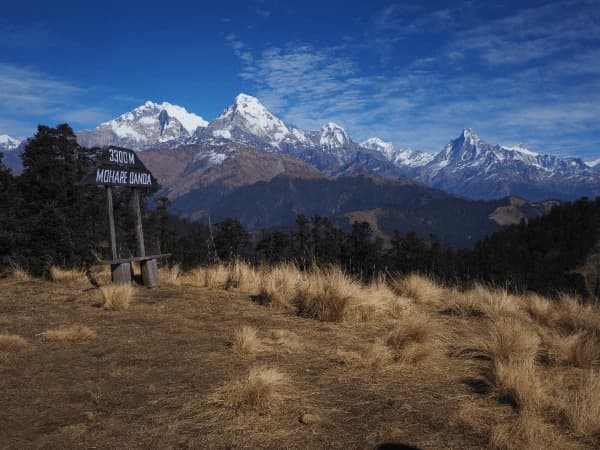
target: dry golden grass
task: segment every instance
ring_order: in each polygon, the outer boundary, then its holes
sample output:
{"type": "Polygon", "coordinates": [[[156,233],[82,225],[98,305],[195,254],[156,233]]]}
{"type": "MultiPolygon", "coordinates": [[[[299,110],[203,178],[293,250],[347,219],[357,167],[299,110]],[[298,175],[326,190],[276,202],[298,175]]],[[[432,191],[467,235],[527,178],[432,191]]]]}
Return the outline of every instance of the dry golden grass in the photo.
{"type": "Polygon", "coordinates": [[[576,392],[574,401],[565,403],[565,411],[570,424],[575,432],[583,436],[594,437],[600,444],[600,373],[591,370],[576,392]]]}
{"type": "Polygon", "coordinates": [[[257,331],[253,326],[243,326],[234,330],[232,340],[232,348],[235,353],[242,355],[246,355],[257,352],[260,348],[261,344],[257,331]]]}
{"type": "Polygon", "coordinates": [[[570,331],[586,330],[600,332],[600,311],[597,306],[590,304],[584,304],[577,298],[571,295],[561,295],[558,302],[554,303],[551,320],[554,325],[570,331]]]}
{"type": "Polygon", "coordinates": [[[402,278],[394,280],[392,283],[393,290],[399,295],[414,299],[417,303],[435,306],[439,306],[443,305],[445,290],[428,277],[418,274],[411,274],[402,278]]]}
{"type": "Polygon", "coordinates": [[[304,276],[294,264],[280,264],[264,272],[259,283],[259,299],[264,303],[274,307],[285,308],[292,308],[294,300],[297,294],[298,285],[303,281],[304,276]]]}
{"type": "Polygon", "coordinates": [[[569,364],[577,367],[590,368],[600,365],[600,336],[595,333],[587,331],[580,331],[566,336],[554,330],[544,328],[539,331],[542,337],[543,346],[547,352],[550,359],[563,363],[569,364]]]}
{"type": "Polygon", "coordinates": [[[295,333],[288,330],[281,329],[271,330],[271,338],[277,346],[283,347],[283,349],[294,352],[304,349],[304,345],[301,340],[299,335],[295,333]]]}
{"type": "Polygon", "coordinates": [[[288,378],[277,369],[270,367],[257,367],[251,369],[247,375],[232,381],[216,389],[209,399],[210,403],[216,406],[239,412],[245,413],[250,412],[262,414],[266,414],[272,412],[276,407],[280,405],[286,394],[286,390],[288,383],[288,378]]]}
{"type": "Polygon", "coordinates": [[[302,284],[298,285],[294,302],[298,310],[299,314],[323,321],[336,322],[342,321],[347,315],[352,299],[360,299],[362,293],[360,284],[338,267],[331,267],[323,270],[317,268],[313,269],[302,284]]]}
{"type": "Polygon", "coordinates": [[[543,384],[540,379],[534,359],[525,359],[514,357],[504,360],[494,360],[484,369],[483,374],[486,381],[494,390],[499,399],[514,405],[520,408],[534,411],[538,411],[545,405],[546,399],[546,392],[543,384]]]}
{"type": "Polygon", "coordinates": [[[424,359],[435,351],[435,340],[438,336],[439,330],[438,324],[432,318],[420,315],[405,316],[398,320],[394,328],[388,335],[386,342],[389,348],[393,350],[397,360],[402,363],[412,364],[424,359]]]}
{"type": "Polygon", "coordinates": [[[389,368],[392,361],[392,353],[388,347],[380,343],[375,343],[367,346],[359,352],[340,352],[339,355],[347,364],[356,370],[366,370],[370,373],[380,373],[389,368]]]}
{"type": "Polygon", "coordinates": [[[87,340],[96,336],[96,332],[88,327],[81,325],[74,325],[70,326],[49,330],[43,333],[47,339],[54,341],[73,342],[87,340]]]}
{"type": "Polygon", "coordinates": [[[475,315],[482,315],[494,320],[503,317],[513,316],[516,317],[524,317],[524,313],[522,309],[522,302],[520,298],[511,294],[505,289],[488,287],[477,282],[473,288],[464,293],[464,304],[468,306],[475,315]]]}
{"type": "Polygon", "coordinates": [[[497,360],[506,361],[510,359],[533,360],[536,358],[540,350],[541,339],[534,329],[518,319],[514,317],[501,317],[497,319],[490,321],[487,329],[485,333],[467,338],[465,343],[458,346],[458,354],[467,355],[476,358],[485,358],[491,360],[497,360]]]}
{"type": "Polygon", "coordinates": [[[490,446],[495,449],[512,450],[548,450],[552,449],[557,450],[565,450],[579,448],[566,438],[551,425],[543,420],[540,416],[533,411],[523,411],[516,419],[500,423],[493,426],[490,433],[490,446]]]}
{"type": "Polygon", "coordinates": [[[86,282],[87,280],[86,276],[84,271],[76,269],[64,269],[57,266],[51,266],[49,271],[51,280],[58,283],[65,283],[86,282]]]}
{"type": "Polygon", "coordinates": [[[236,260],[228,266],[228,276],[224,286],[229,289],[232,288],[239,289],[246,292],[253,293],[258,293],[260,284],[262,277],[261,270],[253,267],[247,263],[240,260],[236,260]]]}
{"type": "Polygon", "coordinates": [[[134,294],[134,288],[128,284],[111,284],[113,285],[102,286],[100,289],[102,297],[104,301],[104,308],[112,310],[125,310],[129,308],[134,294]]]}
{"type": "Polygon", "coordinates": [[[229,276],[229,270],[227,265],[223,264],[216,264],[216,265],[205,267],[198,267],[188,272],[183,276],[183,280],[193,285],[214,289],[226,289],[229,276]]]}
{"type": "MultiPolygon", "coordinates": [[[[7,326],[29,337],[47,328],[48,316],[55,323],[103,324],[104,338],[91,341],[85,355],[101,355],[105,364],[97,365],[94,358],[81,358],[74,370],[63,362],[73,357],[74,345],[31,345],[23,359],[3,350],[0,337],[0,360],[15,360],[14,369],[2,363],[8,395],[3,394],[4,419],[0,411],[0,440],[15,448],[26,441],[39,448],[73,447],[59,432],[48,435],[43,431],[54,429],[56,412],[68,423],[79,424],[81,399],[91,399],[94,424],[77,444],[88,447],[102,441],[108,446],[219,448],[296,448],[351,447],[372,448],[400,427],[399,440],[423,448],[549,448],[598,448],[599,373],[589,371],[598,365],[598,309],[567,296],[555,302],[533,294],[518,296],[480,285],[466,291],[438,287],[424,277],[391,288],[383,277],[365,285],[333,267],[302,272],[292,265],[256,269],[238,261],[228,265],[202,268],[180,275],[181,286],[135,292],[146,300],[124,315],[136,326],[124,327],[119,319],[73,299],[89,300],[96,293],[41,280],[24,284],[0,279],[0,327],[7,326]],[[248,301],[259,289],[268,304],[287,307],[310,318],[347,323],[319,323],[263,308],[248,301]],[[126,409],[140,412],[122,424],[106,418],[126,409]],[[43,383],[51,376],[59,390],[46,393],[43,383]],[[127,342],[128,352],[105,352],[120,342],[127,342]],[[152,333],[139,333],[139,325],[154,323],[152,333]],[[6,424],[23,423],[23,431],[7,429],[6,424]],[[25,371],[32,380],[25,387],[19,382],[25,371]],[[223,353],[222,342],[232,342],[232,351],[223,353]],[[208,292],[198,286],[230,290],[208,292]],[[247,372],[253,360],[262,365],[247,372]],[[150,395],[159,403],[142,401],[150,395]],[[449,343],[458,350],[448,354],[449,343]],[[36,404],[25,401],[35,395],[36,404]],[[367,326],[353,322],[371,321],[367,326]],[[15,410],[21,417],[10,417],[15,410]]],[[[79,338],[81,330],[48,330],[45,337],[65,341],[79,338]]]]}
{"type": "Polygon", "coordinates": [[[13,281],[24,282],[31,281],[33,278],[26,270],[21,267],[17,265],[12,265],[10,269],[6,273],[7,277],[13,281]]]}
{"type": "Polygon", "coordinates": [[[0,334],[0,352],[4,352],[11,353],[17,352],[26,348],[28,344],[26,340],[20,336],[12,334],[0,334]]]}
{"type": "Polygon", "coordinates": [[[173,286],[181,286],[181,275],[182,273],[180,265],[177,264],[170,267],[166,267],[161,269],[160,274],[160,279],[162,283],[173,286]]]}
{"type": "Polygon", "coordinates": [[[524,308],[531,318],[537,322],[544,325],[548,325],[552,322],[554,304],[548,299],[536,293],[529,293],[523,296],[523,302],[524,308]]]}

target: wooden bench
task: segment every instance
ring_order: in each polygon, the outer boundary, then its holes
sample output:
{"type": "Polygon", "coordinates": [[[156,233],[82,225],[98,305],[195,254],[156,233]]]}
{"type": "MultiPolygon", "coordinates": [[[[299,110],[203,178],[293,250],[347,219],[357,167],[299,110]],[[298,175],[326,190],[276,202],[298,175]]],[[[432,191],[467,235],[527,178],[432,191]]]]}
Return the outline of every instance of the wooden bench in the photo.
{"type": "Polygon", "coordinates": [[[111,265],[112,282],[116,284],[127,284],[131,283],[133,278],[132,273],[132,267],[131,263],[136,262],[140,263],[141,272],[143,285],[149,287],[156,286],[159,282],[159,278],[157,260],[161,258],[165,258],[171,256],[171,254],[161,254],[157,255],[153,255],[133,257],[121,259],[105,260],[98,260],[102,264],[111,265]]]}

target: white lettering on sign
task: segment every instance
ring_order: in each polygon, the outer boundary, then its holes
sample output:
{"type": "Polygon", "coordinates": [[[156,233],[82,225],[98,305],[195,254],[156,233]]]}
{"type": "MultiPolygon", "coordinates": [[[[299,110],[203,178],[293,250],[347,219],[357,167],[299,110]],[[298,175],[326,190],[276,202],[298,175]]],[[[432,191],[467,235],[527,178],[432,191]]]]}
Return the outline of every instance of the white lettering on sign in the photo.
{"type": "Polygon", "coordinates": [[[115,170],[98,168],[96,172],[96,183],[104,184],[125,185],[131,185],[135,186],[140,185],[146,185],[150,186],[152,183],[152,179],[149,173],[129,171],[127,170],[115,170]]]}
{"type": "Polygon", "coordinates": [[[109,161],[121,164],[128,164],[132,165],[135,164],[135,156],[133,152],[129,152],[115,149],[109,149],[109,161]]]}
{"type": "Polygon", "coordinates": [[[151,185],[152,181],[151,182],[151,177],[149,173],[131,172],[129,174],[129,184],[134,185],[151,185]]]}

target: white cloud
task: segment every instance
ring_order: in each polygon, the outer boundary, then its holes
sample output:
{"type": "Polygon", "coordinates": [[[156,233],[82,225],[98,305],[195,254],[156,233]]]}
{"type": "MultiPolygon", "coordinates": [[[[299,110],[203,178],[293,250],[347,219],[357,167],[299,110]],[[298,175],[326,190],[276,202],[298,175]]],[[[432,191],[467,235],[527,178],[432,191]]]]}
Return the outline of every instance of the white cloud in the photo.
{"type": "MultiPolygon", "coordinates": [[[[340,39],[345,45],[324,47],[298,42],[269,47],[242,60],[241,77],[252,84],[258,97],[287,123],[314,130],[330,119],[343,125],[356,141],[376,135],[400,145],[436,152],[464,127],[472,127],[492,143],[518,142],[533,143],[539,151],[578,154],[600,152],[593,140],[597,133],[597,106],[600,102],[600,54],[596,45],[577,46],[577,41],[598,42],[598,9],[592,4],[591,12],[575,8],[571,2],[516,11],[492,22],[479,22],[473,5],[465,12],[465,5],[423,14],[394,5],[379,12],[374,19],[376,32],[364,32],[376,39],[358,44],[356,40],[340,39]],[[395,44],[417,33],[426,33],[429,28],[447,35],[440,47],[390,71],[383,66],[366,72],[360,54],[368,44],[381,53],[382,44],[390,52],[395,44]]],[[[251,52],[236,35],[244,51],[251,52]]]]}
{"type": "Polygon", "coordinates": [[[271,12],[268,10],[258,8],[256,11],[257,15],[258,15],[265,19],[269,18],[271,16],[271,12]]]}
{"type": "Polygon", "coordinates": [[[70,82],[58,79],[50,76],[30,67],[25,67],[7,64],[0,64],[0,125],[2,132],[22,138],[31,135],[38,123],[48,123],[52,125],[61,122],[69,122],[76,126],[94,124],[111,116],[108,112],[99,106],[88,106],[83,104],[92,101],[88,98],[94,89],[80,87],[70,82]]]}

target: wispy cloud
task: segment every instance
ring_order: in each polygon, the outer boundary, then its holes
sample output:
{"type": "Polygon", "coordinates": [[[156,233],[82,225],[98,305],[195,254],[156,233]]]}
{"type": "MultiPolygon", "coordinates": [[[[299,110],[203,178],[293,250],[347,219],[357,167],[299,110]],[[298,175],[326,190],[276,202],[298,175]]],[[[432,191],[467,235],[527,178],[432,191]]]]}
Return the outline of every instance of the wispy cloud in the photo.
{"type": "Polygon", "coordinates": [[[576,42],[600,44],[598,10],[593,4],[587,11],[572,7],[571,1],[517,11],[481,25],[473,5],[465,13],[464,4],[452,9],[423,12],[394,5],[383,9],[374,16],[375,30],[366,31],[373,39],[358,46],[352,41],[341,39],[344,45],[323,47],[304,42],[291,42],[252,53],[237,35],[231,40],[234,51],[251,53],[242,59],[241,77],[255,87],[255,94],[287,123],[314,130],[329,119],[341,123],[357,141],[375,135],[392,140],[398,145],[437,151],[464,127],[474,127],[490,142],[505,143],[523,141],[541,151],[582,155],[600,151],[591,139],[599,133],[596,119],[600,102],[600,54],[597,45],[580,45],[576,42]],[[400,65],[395,62],[394,45],[416,34],[432,32],[444,33],[443,43],[431,52],[400,65]],[[359,55],[370,44],[383,57],[386,53],[394,70],[365,71],[359,55]],[[468,27],[468,32],[461,31],[459,27],[468,27]]]}
{"type": "Polygon", "coordinates": [[[522,64],[573,51],[577,51],[587,44],[597,43],[600,38],[600,4],[591,2],[567,0],[569,1],[552,2],[538,7],[525,9],[498,20],[483,23],[469,29],[468,33],[460,33],[454,39],[448,50],[456,57],[464,58],[473,55],[490,64],[522,64]]]}
{"type": "Polygon", "coordinates": [[[239,39],[237,35],[233,33],[225,34],[225,39],[230,46],[233,50],[234,54],[239,58],[246,64],[252,64],[252,53],[248,49],[246,45],[239,39]]]}
{"type": "Polygon", "coordinates": [[[269,18],[271,16],[271,12],[268,10],[259,8],[257,9],[256,10],[256,14],[260,16],[265,19],[269,18]]]}
{"type": "Polygon", "coordinates": [[[25,67],[8,64],[0,64],[0,128],[0,132],[23,137],[30,135],[34,130],[36,123],[50,121],[59,122],[68,122],[77,125],[87,125],[107,118],[108,112],[99,106],[85,106],[86,98],[92,90],[81,87],[70,82],[51,77],[31,67],[25,67]]]}

